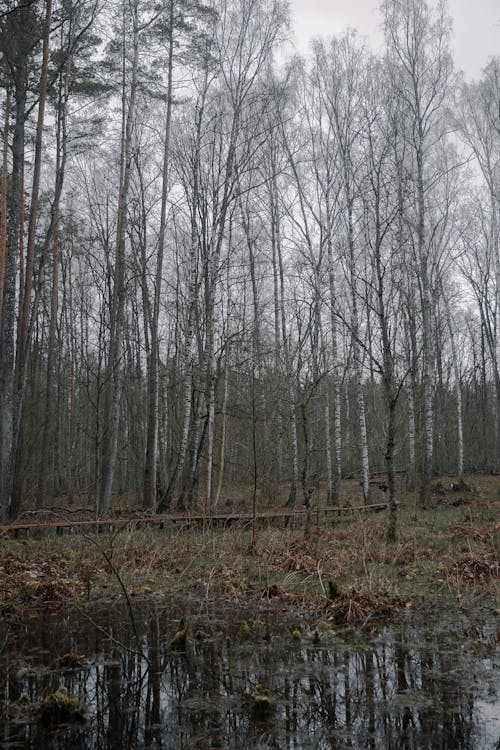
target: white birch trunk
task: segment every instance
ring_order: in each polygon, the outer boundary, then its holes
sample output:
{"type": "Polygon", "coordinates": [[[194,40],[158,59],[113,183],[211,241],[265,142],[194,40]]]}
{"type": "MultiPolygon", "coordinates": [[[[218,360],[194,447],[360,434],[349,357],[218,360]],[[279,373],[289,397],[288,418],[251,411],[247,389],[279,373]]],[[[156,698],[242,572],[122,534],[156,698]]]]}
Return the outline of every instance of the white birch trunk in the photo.
{"type": "Polygon", "coordinates": [[[225,359],[224,376],[224,391],[221,418],[222,422],[221,427],[221,443],[219,461],[219,472],[217,488],[213,505],[214,509],[218,506],[220,499],[224,475],[225,461],[226,434],[227,422],[227,408],[229,393],[229,344],[227,344],[225,359]]]}
{"type": "Polygon", "coordinates": [[[415,413],[415,405],[413,384],[411,383],[407,391],[408,413],[408,438],[409,462],[407,480],[407,488],[409,491],[413,491],[415,487],[416,467],[416,436],[415,413]]]}
{"type": "Polygon", "coordinates": [[[213,348],[210,354],[210,379],[209,392],[208,413],[207,436],[207,447],[206,502],[206,507],[209,514],[212,512],[212,481],[213,473],[214,451],[215,415],[215,358],[213,348]]]}
{"type": "MultiPolygon", "coordinates": [[[[347,215],[348,246],[349,254],[349,281],[351,289],[351,326],[353,353],[353,362],[359,423],[363,494],[365,504],[369,504],[370,500],[369,469],[369,458],[366,419],[365,403],[362,376],[362,361],[359,340],[359,325],[357,299],[357,286],[355,266],[354,243],[354,233],[352,211],[353,211],[352,200],[348,198],[347,215]]],[[[346,173],[346,185],[349,185],[349,177],[346,173]]]]}
{"type": "Polygon", "coordinates": [[[441,291],[445,307],[447,323],[449,331],[455,381],[455,386],[457,401],[457,469],[459,478],[463,476],[464,462],[463,416],[461,379],[455,339],[449,302],[444,292],[443,286],[441,280],[441,291]]]}
{"type": "Polygon", "coordinates": [[[340,483],[342,471],[342,445],[341,422],[341,380],[340,375],[341,369],[341,365],[339,357],[338,334],[338,328],[335,313],[336,296],[335,295],[335,283],[333,267],[333,253],[330,223],[328,221],[328,232],[329,234],[327,243],[328,263],[329,295],[331,338],[331,345],[333,364],[334,417],[334,441],[335,463],[332,491],[331,503],[338,506],[340,502],[340,483]]]}

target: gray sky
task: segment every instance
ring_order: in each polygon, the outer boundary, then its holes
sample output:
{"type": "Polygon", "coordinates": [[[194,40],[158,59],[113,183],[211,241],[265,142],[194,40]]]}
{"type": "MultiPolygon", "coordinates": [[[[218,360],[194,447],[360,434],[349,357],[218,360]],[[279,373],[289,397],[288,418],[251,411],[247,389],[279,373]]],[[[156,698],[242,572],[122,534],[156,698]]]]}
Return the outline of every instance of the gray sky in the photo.
{"type": "MultiPolygon", "coordinates": [[[[309,40],[318,35],[331,36],[340,33],[348,26],[355,27],[367,38],[369,45],[375,49],[381,45],[382,39],[377,0],[289,0],[292,14],[292,22],[297,46],[301,52],[307,51],[309,40]]],[[[453,35],[452,44],[456,66],[465,72],[467,78],[478,78],[489,56],[500,55],[500,0],[448,0],[449,13],[453,19],[453,35]]]]}

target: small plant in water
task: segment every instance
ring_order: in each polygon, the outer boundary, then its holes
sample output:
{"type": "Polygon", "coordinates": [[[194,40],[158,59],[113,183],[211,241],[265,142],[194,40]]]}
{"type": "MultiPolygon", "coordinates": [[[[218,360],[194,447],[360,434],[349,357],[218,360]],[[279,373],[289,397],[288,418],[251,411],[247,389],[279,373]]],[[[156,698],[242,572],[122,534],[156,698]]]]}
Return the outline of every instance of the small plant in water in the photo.
{"type": "Polygon", "coordinates": [[[178,629],[175,633],[173,637],[171,642],[171,646],[172,650],[179,652],[184,652],[186,651],[188,636],[188,629],[183,617],[181,618],[178,629]]]}
{"type": "Polygon", "coordinates": [[[64,655],[58,660],[58,664],[60,668],[69,670],[78,669],[84,669],[87,665],[87,661],[85,657],[76,653],[71,652],[64,655]]]}
{"type": "Polygon", "coordinates": [[[40,709],[40,718],[43,722],[51,725],[73,723],[83,723],[85,719],[86,708],[77,697],[69,695],[66,687],[60,686],[55,692],[47,696],[42,703],[40,709]]]}
{"type": "Polygon", "coordinates": [[[266,689],[262,685],[257,685],[254,689],[245,693],[243,697],[244,701],[249,708],[253,717],[256,719],[265,719],[270,717],[276,710],[276,698],[266,689]]]}

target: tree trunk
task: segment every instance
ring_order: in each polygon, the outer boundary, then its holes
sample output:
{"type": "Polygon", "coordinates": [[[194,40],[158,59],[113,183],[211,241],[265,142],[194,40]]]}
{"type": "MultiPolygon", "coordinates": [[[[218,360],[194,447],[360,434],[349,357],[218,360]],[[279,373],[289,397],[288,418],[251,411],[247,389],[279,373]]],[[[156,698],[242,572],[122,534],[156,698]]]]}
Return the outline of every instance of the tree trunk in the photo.
{"type": "Polygon", "coordinates": [[[417,193],[418,209],[417,248],[420,267],[420,281],[422,314],[423,382],[424,441],[422,476],[421,480],[420,495],[421,504],[425,508],[429,506],[431,501],[431,485],[433,470],[434,414],[433,395],[432,319],[432,303],[429,276],[427,252],[425,245],[425,207],[422,153],[420,148],[417,152],[417,193]]]}
{"type": "Polygon", "coordinates": [[[120,415],[121,387],[121,369],[120,365],[124,322],[125,282],[125,245],[128,199],[132,159],[132,130],[135,112],[135,107],[139,53],[138,26],[138,3],[129,8],[133,16],[133,57],[130,90],[127,105],[125,58],[125,7],[123,11],[123,41],[122,126],[120,168],[120,179],[117,220],[113,291],[111,300],[109,349],[107,373],[108,380],[105,397],[105,421],[102,442],[101,479],[97,510],[106,515],[109,509],[117,456],[120,415]]]}
{"type": "Polygon", "coordinates": [[[219,461],[219,473],[216,493],[213,505],[214,509],[216,509],[219,503],[224,476],[226,440],[227,420],[227,408],[229,393],[229,341],[226,346],[224,373],[224,390],[221,417],[221,441],[219,461]]]}
{"type": "Polygon", "coordinates": [[[16,301],[16,279],[19,257],[19,247],[21,207],[21,187],[24,158],[24,132],[26,97],[26,83],[23,70],[14,84],[15,108],[15,118],[12,151],[12,169],[8,205],[6,250],[4,280],[1,338],[0,342],[0,518],[5,521],[11,511],[12,472],[14,427],[14,388],[16,301]]]}
{"type": "Polygon", "coordinates": [[[331,346],[333,365],[334,425],[334,441],[335,463],[333,478],[331,504],[337,506],[340,502],[340,484],[342,469],[341,396],[341,385],[337,322],[335,311],[336,298],[332,240],[332,229],[328,223],[327,256],[328,266],[329,300],[331,336],[331,346]]]}
{"type": "MultiPolygon", "coordinates": [[[[359,322],[358,318],[357,285],[354,250],[354,234],[352,209],[352,201],[348,197],[347,216],[348,248],[349,258],[349,280],[351,295],[351,326],[353,353],[353,358],[360,437],[360,444],[362,468],[362,481],[364,504],[370,504],[369,464],[368,445],[365,404],[362,375],[362,362],[359,339],[359,322]]],[[[345,176],[347,186],[349,177],[345,176]]]]}
{"type": "Polygon", "coordinates": [[[44,501],[49,458],[50,427],[52,410],[52,396],[56,350],[56,335],[58,310],[59,264],[59,206],[63,183],[66,159],[66,116],[65,112],[66,102],[66,92],[62,92],[62,84],[60,84],[56,152],[56,180],[54,201],[52,210],[53,214],[53,234],[52,241],[53,245],[52,260],[52,281],[48,346],[46,383],[42,424],[41,454],[38,475],[38,483],[36,501],[37,507],[42,508],[44,501]]]}
{"type": "Polygon", "coordinates": [[[449,302],[445,294],[441,279],[441,291],[444,302],[447,322],[450,338],[455,384],[457,407],[457,472],[460,479],[463,475],[464,467],[464,452],[463,419],[462,396],[460,370],[458,360],[458,355],[456,347],[455,338],[449,302]]]}
{"type": "Polygon", "coordinates": [[[151,347],[148,365],[148,406],[143,497],[143,505],[146,510],[153,510],[156,506],[158,427],[158,380],[159,358],[159,334],[158,329],[166,227],[166,217],[170,163],[170,140],[173,93],[172,88],[173,79],[174,19],[174,12],[175,0],[170,0],[169,12],[167,104],[165,123],[162,184],[160,223],[154,293],[154,300],[151,324],[151,347]]]}
{"type": "MultiPolygon", "coordinates": [[[[38,217],[38,210],[42,155],[44,119],[47,89],[47,81],[49,54],[49,45],[52,10],[52,0],[46,0],[46,11],[44,23],[44,30],[39,90],[38,111],[35,138],[35,149],[33,167],[33,174],[26,254],[26,266],[18,332],[18,349],[16,361],[16,378],[18,391],[22,392],[24,381],[24,369],[26,365],[27,351],[29,346],[28,333],[31,309],[31,297],[34,274],[36,228],[38,217]]],[[[21,395],[18,399],[20,409],[23,400],[21,395]]]]}
{"type": "Polygon", "coordinates": [[[5,115],[3,135],[2,164],[2,171],[0,193],[0,331],[2,323],[2,309],[4,286],[7,231],[8,182],[8,163],[9,143],[10,121],[11,97],[11,88],[9,82],[7,82],[5,105],[5,115]]]}

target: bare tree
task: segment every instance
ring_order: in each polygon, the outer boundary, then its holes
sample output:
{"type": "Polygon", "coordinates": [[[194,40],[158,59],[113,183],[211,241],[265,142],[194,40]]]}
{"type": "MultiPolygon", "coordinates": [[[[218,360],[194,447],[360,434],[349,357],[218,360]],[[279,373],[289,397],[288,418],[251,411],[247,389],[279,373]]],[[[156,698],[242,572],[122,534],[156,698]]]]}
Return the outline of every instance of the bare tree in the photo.
{"type": "Polygon", "coordinates": [[[422,320],[423,404],[425,432],[421,489],[420,493],[422,505],[426,506],[430,503],[431,481],[433,470],[434,434],[433,385],[432,306],[430,240],[428,213],[429,189],[436,178],[432,175],[434,145],[444,130],[445,98],[451,83],[451,61],[448,49],[449,25],[444,2],[440,1],[435,11],[431,11],[425,0],[396,0],[382,4],[387,46],[387,63],[394,96],[404,103],[404,137],[408,147],[408,167],[412,173],[415,184],[415,202],[410,219],[415,238],[415,249],[419,273],[418,278],[422,320]]]}

